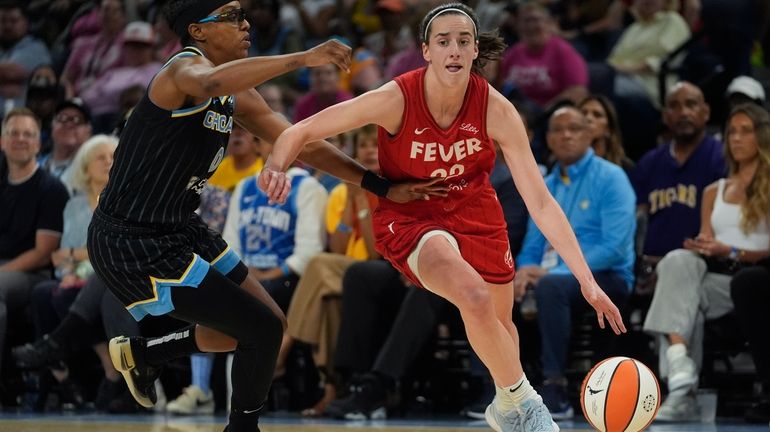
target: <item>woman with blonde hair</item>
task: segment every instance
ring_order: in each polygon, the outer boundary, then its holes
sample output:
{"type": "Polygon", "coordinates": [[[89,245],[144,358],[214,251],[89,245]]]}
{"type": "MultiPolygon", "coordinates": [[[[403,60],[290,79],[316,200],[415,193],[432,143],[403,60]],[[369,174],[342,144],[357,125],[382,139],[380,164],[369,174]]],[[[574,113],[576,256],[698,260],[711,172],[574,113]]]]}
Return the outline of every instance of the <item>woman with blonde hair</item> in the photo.
{"type": "Polygon", "coordinates": [[[733,310],[734,306],[730,296],[730,283],[733,274],[747,264],[754,263],[770,255],[770,115],[757,105],[745,104],[735,108],[729,116],[725,132],[725,152],[729,168],[729,176],[710,185],[703,192],[701,227],[699,235],[693,239],[686,239],[682,249],[675,250],[666,255],[657,266],[658,278],[651,306],[643,329],[658,336],[660,343],[660,370],[662,376],[667,376],[669,395],[662,405],[656,419],[668,421],[691,421],[699,418],[695,397],[702,354],[703,326],[705,320],[718,318],[733,310]]]}

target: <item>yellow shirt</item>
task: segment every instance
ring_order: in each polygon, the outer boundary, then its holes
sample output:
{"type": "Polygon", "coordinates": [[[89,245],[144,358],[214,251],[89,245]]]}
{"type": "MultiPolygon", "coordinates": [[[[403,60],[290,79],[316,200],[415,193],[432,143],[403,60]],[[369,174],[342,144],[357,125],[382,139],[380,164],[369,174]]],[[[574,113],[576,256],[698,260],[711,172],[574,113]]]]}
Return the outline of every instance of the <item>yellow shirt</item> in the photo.
{"type": "Polygon", "coordinates": [[[243,170],[236,170],[232,156],[226,156],[222,161],[220,165],[208,181],[209,184],[217,186],[230,192],[234,190],[237,184],[243,179],[261,172],[264,165],[264,160],[260,157],[250,166],[243,170]]]}
{"type": "MultiPolygon", "coordinates": [[[[649,22],[635,22],[624,31],[608,58],[608,63],[614,66],[627,66],[634,67],[644,63],[653,71],[635,74],[634,78],[644,86],[654,104],[659,104],[658,75],[663,59],[690,37],[690,31],[688,25],[677,12],[664,11],[657,13],[649,22]]],[[[669,84],[673,84],[669,79],[669,84]]]]}
{"type": "MultiPolygon", "coordinates": [[[[341,183],[331,190],[327,203],[326,218],[326,225],[328,233],[331,234],[335,232],[341,220],[347,201],[347,187],[345,183],[341,183]]],[[[355,224],[346,249],[345,255],[355,259],[365,260],[369,258],[364,238],[361,235],[357,224],[355,224]]]]}

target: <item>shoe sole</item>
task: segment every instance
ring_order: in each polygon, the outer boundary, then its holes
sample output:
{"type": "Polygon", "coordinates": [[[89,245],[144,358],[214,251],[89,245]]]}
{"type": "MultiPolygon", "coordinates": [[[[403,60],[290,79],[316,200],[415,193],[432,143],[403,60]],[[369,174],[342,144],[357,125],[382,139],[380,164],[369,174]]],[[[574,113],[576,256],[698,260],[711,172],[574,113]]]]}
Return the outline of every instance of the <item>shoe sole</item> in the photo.
{"type": "Polygon", "coordinates": [[[503,432],[502,429],[496,421],[491,413],[492,405],[490,404],[486,408],[484,417],[490,427],[497,432],[503,432]]]}
{"type": "Polygon", "coordinates": [[[199,407],[193,410],[186,410],[179,408],[167,407],[166,410],[167,413],[177,416],[185,416],[208,415],[213,415],[215,410],[214,411],[214,406],[209,407],[205,408],[201,408],[199,407]]]}
{"type": "Polygon", "coordinates": [[[128,338],[122,336],[118,336],[111,339],[109,343],[109,352],[113,366],[116,370],[122,374],[133,397],[140,405],[146,408],[151,408],[155,405],[148,397],[140,393],[133,379],[131,372],[135,367],[135,363],[130,346],[130,342],[128,338]]]}
{"type": "MultiPolygon", "coordinates": [[[[485,418],[488,424],[491,428],[497,432],[503,432],[502,429],[491,414],[492,405],[490,404],[485,411],[485,418]]],[[[552,420],[553,432],[560,432],[560,428],[557,423],[552,420]]]]}

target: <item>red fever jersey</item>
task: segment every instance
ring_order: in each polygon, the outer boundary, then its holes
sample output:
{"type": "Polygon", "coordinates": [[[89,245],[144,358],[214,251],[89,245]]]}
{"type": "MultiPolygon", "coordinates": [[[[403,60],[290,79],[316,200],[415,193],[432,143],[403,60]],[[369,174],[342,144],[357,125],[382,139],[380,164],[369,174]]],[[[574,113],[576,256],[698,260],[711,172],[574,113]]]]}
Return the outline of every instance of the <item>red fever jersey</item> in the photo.
{"type": "Polygon", "coordinates": [[[432,197],[427,201],[414,201],[402,204],[383,199],[374,213],[374,226],[377,250],[416,285],[421,285],[407,264],[407,257],[416,247],[421,236],[431,230],[445,230],[457,239],[461,255],[489,283],[502,284],[512,281],[514,272],[503,212],[489,180],[496,153],[494,143],[488,136],[486,130],[486,118],[489,89],[486,81],[478,75],[472,73],[461,109],[450,127],[443,129],[438,126],[430,113],[424,98],[424,80],[426,69],[422,68],[395,78],[405,98],[401,130],[393,137],[384,128],[379,129],[379,161],[382,175],[392,181],[423,180],[440,177],[450,186],[448,197],[432,197]]]}

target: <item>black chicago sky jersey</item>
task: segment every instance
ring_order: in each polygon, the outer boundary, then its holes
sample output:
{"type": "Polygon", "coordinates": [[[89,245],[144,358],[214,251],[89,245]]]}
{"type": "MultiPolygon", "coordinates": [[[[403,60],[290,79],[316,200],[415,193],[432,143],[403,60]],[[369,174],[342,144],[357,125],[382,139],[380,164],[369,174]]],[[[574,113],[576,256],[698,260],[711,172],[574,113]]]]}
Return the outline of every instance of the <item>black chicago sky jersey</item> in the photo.
{"type": "MultiPolygon", "coordinates": [[[[184,224],[199,204],[203,186],[222,161],[233,124],[234,98],[230,96],[213,97],[198,105],[170,111],[161,108],[152,103],[147,92],[135,108],[121,134],[108,184],[100,197],[99,207],[105,214],[129,224],[173,226],[184,224]]],[[[203,55],[197,48],[189,47],[172,56],[166,66],[177,57],[203,55]]]]}

